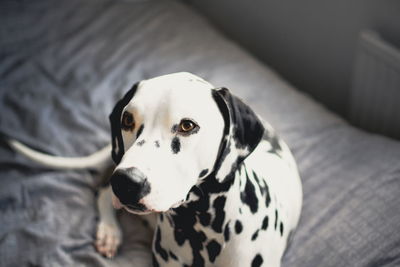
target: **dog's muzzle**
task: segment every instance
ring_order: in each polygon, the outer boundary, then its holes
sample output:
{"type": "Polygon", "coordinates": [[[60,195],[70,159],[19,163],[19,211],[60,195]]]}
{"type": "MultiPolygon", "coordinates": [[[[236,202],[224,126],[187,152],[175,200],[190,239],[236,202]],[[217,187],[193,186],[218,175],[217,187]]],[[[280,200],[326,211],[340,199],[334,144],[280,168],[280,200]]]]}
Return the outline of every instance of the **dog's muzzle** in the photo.
{"type": "Polygon", "coordinates": [[[127,168],[125,169],[117,169],[112,175],[110,179],[112,189],[115,195],[119,200],[122,204],[131,210],[136,211],[145,211],[148,209],[142,204],[138,202],[150,192],[150,186],[145,175],[136,168],[127,168]]]}

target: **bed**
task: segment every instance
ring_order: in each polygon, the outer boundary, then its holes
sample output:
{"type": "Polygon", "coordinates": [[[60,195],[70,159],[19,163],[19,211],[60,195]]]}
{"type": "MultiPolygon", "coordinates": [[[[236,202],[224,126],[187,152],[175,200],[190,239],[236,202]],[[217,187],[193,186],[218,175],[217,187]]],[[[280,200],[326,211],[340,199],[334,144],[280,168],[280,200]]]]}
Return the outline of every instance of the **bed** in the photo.
{"type": "Polygon", "coordinates": [[[100,175],[89,171],[65,171],[46,169],[13,152],[4,141],[4,137],[13,137],[36,149],[53,155],[66,156],[83,156],[92,153],[110,142],[108,116],[114,104],[136,81],[164,74],[180,71],[191,71],[218,86],[225,86],[241,97],[274,126],[290,147],[297,161],[303,183],[304,201],[300,224],[284,257],[282,266],[400,266],[400,143],[382,136],[370,134],[351,126],[303,93],[294,88],[270,69],[212,27],[209,22],[190,7],[179,1],[166,1],[77,0],[61,1],[40,0],[36,1],[1,1],[0,7],[0,132],[3,137],[0,142],[0,266],[151,266],[151,233],[137,217],[123,213],[119,214],[124,231],[124,242],[117,256],[112,260],[101,257],[93,247],[98,212],[95,204],[97,188],[101,182],[100,175]]]}

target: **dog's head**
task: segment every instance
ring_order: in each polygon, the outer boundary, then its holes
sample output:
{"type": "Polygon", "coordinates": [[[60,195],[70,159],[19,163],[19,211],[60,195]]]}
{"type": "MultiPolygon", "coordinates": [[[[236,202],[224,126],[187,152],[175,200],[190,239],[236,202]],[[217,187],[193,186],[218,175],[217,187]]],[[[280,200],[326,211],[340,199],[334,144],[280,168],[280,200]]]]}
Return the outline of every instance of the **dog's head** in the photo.
{"type": "Polygon", "coordinates": [[[237,98],[230,94],[227,89],[213,89],[212,85],[191,73],[175,73],[139,82],[116,104],[110,116],[112,139],[112,157],[117,166],[110,180],[114,194],[114,203],[134,213],[162,212],[178,206],[185,201],[190,189],[212,174],[220,181],[232,178],[230,174],[256,147],[263,135],[264,129],[260,121],[251,109],[237,98]]]}

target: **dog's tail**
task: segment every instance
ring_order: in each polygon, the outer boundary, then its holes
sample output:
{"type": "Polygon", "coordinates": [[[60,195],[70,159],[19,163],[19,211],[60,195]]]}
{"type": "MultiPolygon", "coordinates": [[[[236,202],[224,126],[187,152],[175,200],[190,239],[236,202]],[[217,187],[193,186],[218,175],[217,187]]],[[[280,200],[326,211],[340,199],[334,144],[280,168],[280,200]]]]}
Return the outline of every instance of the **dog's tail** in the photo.
{"type": "Polygon", "coordinates": [[[92,154],[84,157],[62,157],[49,155],[32,149],[18,141],[13,139],[8,139],[7,142],[15,151],[20,153],[35,162],[43,166],[48,167],[54,169],[87,169],[100,170],[111,165],[111,144],[106,146],[92,154]]]}

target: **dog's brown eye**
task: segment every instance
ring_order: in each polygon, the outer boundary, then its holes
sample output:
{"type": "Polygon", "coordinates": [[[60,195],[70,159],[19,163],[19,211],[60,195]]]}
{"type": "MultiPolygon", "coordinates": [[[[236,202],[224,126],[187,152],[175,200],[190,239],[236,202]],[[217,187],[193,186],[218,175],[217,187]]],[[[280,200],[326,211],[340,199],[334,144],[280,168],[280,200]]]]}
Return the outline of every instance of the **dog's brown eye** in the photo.
{"type": "Polygon", "coordinates": [[[134,126],[134,119],[132,114],[128,112],[125,111],[123,114],[122,119],[122,129],[127,130],[133,130],[134,126]]]}
{"type": "Polygon", "coordinates": [[[180,122],[178,129],[179,132],[182,133],[186,134],[191,132],[197,128],[199,127],[192,121],[187,119],[185,119],[180,122]]]}

